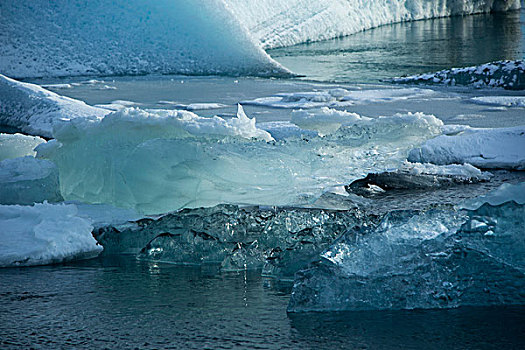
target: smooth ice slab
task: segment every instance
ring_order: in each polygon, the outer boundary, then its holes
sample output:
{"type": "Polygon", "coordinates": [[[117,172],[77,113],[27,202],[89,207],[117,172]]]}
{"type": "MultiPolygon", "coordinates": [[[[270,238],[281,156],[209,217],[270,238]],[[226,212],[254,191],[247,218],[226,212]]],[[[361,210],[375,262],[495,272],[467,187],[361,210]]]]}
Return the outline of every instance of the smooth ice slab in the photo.
{"type": "Polygon", "coordinates": [[[525,244],[523,228],[525,217],[525,206],[509,202],[495,207],[487,204],[475,211],[456,211],[449,209],[422,211],[396,211],[389,213],[376,228],[350,231],[321,255],[321,259],[297,273],[288,310],[294,312],[387,309],[446,308],[465,306],[480,306],[510,304],[525,304],[524,290],[525,286],[525,244]]]}
{"type": "Polygon", "coordinates": [[[92,227],[89,221],[77,216],[77,209],[75,205],[55,204],[44,203],[31,206],[8,205],[0,205],[0,267],[42,265],[92,257],[98,255],[102,249],[96,242],[91,233],[92,227]]]}

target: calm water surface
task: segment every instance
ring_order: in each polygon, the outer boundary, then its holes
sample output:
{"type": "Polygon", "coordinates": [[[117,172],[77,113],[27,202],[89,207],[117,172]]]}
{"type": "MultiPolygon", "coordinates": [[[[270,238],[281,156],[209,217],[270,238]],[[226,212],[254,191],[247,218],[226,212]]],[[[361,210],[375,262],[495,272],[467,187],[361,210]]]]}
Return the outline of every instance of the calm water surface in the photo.
{"type": "Polygon", "coordinates": [[[67,265],[27,268],[0,269],[0,349],[44,348],[48,349],[69,348],[137,348],[144,349],[167,348],[223,349],[240,348],[270,349],[301,348],[395,349],[443,348],[454,349],[485,348],[518,349],[525,341],[525,307],[475,308],[452,310],[426,310],[387,312],[369,312],[286,315],[289,287],[277,285],[273,280],[261,278],[259,273],[219,273],[216,267],[184,267],[140,262],[131,257],[105,257],[67,265]]]}

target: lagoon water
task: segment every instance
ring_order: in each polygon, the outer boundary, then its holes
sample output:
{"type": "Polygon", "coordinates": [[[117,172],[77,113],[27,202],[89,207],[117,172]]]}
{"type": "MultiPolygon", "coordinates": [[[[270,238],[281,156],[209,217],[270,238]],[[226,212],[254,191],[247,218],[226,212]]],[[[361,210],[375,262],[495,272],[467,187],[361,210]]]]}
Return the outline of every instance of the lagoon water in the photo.
{"type": "MultiPolygon", "coordinates": [[[[428,310],[288,315],[286,309],[291,287],[260,276],[260,270],[226,274],[214,266],[196,267],[155,264],[136,260],[131,256],[118,257],[104,256],[93,260],[54,266],[0,269],[0,349],[40,348],[138,348],[142,349],[169,348],[248,348],[271,349],[295,348],[406,349],[436,348],[467,349],[493,348],[516,349],[525,345],[525,307],[465,308],[453,310],[428,310]]],[[[274,50],[269,53],[281,63],[306,77],[282,80],[249,78],[160,76],[126,77],[101,77],[105,84],[81,85],[71,88],[51,87],[52,91],[83,100],[90,104],[106,104],[116,100],[129,100],[148,108],[173,108],[160,101],[173,101],[179,103],[214,102],[228,104],[222,109],[198,112],[203,115],[233,115],[237,102],[282,92],[322,89],[336,83],[347,88],[368,88],[396,75],[411,74],[502,59],[522,59],[525,51],[525,10],[504,14],[458,17],[389,25],[344,38],[274,50]]],[[[466,101],[477,93],[468,88],[436,89],[440,95],[432,101],[397,102],[357,106],[352,111],[372,116],[386,115],[409,110],[435,114],[447,123],[468,124],[475,126],[509,126],[523,124],[523,109],[505,110],[470,104],[466,101]]],[[[289,111],[249,106],[246,111],[260,122],[289,119],[289,111]]],[[[30,80],[40,84],[68,83],[86,78],[30,80]]],[[[495,94],[516,94],[498,90],[495,94]]]]}

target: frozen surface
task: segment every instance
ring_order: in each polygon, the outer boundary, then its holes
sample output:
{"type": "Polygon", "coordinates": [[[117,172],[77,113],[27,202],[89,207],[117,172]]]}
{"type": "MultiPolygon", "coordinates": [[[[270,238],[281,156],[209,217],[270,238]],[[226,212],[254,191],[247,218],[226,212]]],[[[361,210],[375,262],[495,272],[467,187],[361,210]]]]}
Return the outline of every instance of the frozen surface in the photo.
{"type": "Polygon", "coordinates": [[[525,96],[481,96],[479,97],[475,97],[471,99],[472,102],[477,104],[484,105],[494,106],[513,107],[520,107],[525,108],[525,96]]]}
{"type": "Polygon", "coordinates": [[[76,205],[54,204],[43,203],[30,206],[8,205],[0,205],[0,266],[25,266],[49,264],[96,256],[103,249],[96,242],[91,233],[93,227],[88,220],[78,217],[76,205]]]}
{"type": "Polygon", "coordinates": [[[58,170],[55,164],[47,160],[37,159],[31,156],[17,158],[0,161],[0,204],[23,204],[27,205],[44,201],[57,202],[63,199],[60,193],[58,170]]]}
{"type": "Polygon", "coordinates": [[[265,97],[252,100],[242,101],[243,104],[262,106],[277,108],[289,108],[293,109],[302,108],[306,109],[310,108],[331,107],[346,107],[363,104],[400,101],[411,99],[422,98],[428,97],[436,93],[432,90],[427,89],[411,88],[401,89],[397,88],[371,89],[350,91],[342,88],[336,88],[334,89],[308,92],[290,93],[281,93],[271,97],[265,97]]]}
{"type": "Polygon", "coordinates": [[[401,83],[414,83],[433,84],[456,85],[470,85],[478,88],[485,87],[500,87],[513,90],[521,90],[525,89],[525,62],[517,60],[515,61],[498,61],[472,67],[447,69],[434,73],[430,73],[406,77],[394,78],[392,82],[401,83]]]}
{"type": "Polygon", "coordinates": [[[525,242],[523,231],[525,216],[525,206],[510,202],[496,207],[487,204],[475,211],[465,211],[457,212],[451,209],[423,211],[400,211],[388,213],[377,227],[349,231],[321,256],[319,261],[311,264],[308,268],[297,273],[288,310],[294,312],[350,310],[434,308],[448,308],[473,305],[525,304],[525,297],[522,292],[525,287],[525,242]]]}
{"type": "Polygon", "coordinates": [[[257,127],[254,120],[247,117],[239,105],[237,117],[228,119],[218,117],[202,118],[189,111],[181,111],[126,109],[108,115],[100,121],[74,119],[56,126],[54,133],[57,140],[37,149],[38,156],[54,161],[59,168],[62,195],[68,200],[77,200],[90,203],[104,203],[137,210],[147,214],[163,213],[186,207],[214,206],[221,203],[240,204],[287,205],[311,202],[328,187],[339,184],[345,184],[373,169],[380,170],[395,167],[405,160],[410,149],[441,133],[442,122],[432,116],[417,114],[396,115],[344,126],[326,137],[315,136],[309,139],[294,138],[277,141],[267,132],[257,127]]]}
{"type": "Polygon", "coordinates": [[[33,148],[46,141],[39,137],[33,136],[29,136],[21,134],[4,134],[0,133],[0,161],[13,158],[28,156],[32,156],[37,155],[33,148]]]}
{"type": "Polygon", "coordinates": [[[58,95],[34,84],[19,82],[0,74],[0,123],[17,128],[28,134],[48,137],[52,137],[53,125],[60,120],[68,120],[78,118],[99,118],[110,112],[109,110],[90,106],[81,101],[58,95]]]}
{"type": "Polygon", "coordinates": [[[457,163],[458,164],[468,163],[481,168],[491,168],[514,169],[521,170],[525,169],[525,126],[509,128],[482,129],[474,128],[467,128],[457,134],[447,135],[442,135],[427,141],[422,146],[411,151],[408,157],[409,161],[414,162],[431,163],[440,165],[457,163]]]}
{"type": "Polygon", "coordinates": [[[219,109],[226,107],[228,106],[220,103],[200,103],[182,104],[172,101],[166,101],[162,100],[158,102],[161,104],[166,105],[170,105],[177,109],[189,110],[190,111],[198,110],[219,109]]]}

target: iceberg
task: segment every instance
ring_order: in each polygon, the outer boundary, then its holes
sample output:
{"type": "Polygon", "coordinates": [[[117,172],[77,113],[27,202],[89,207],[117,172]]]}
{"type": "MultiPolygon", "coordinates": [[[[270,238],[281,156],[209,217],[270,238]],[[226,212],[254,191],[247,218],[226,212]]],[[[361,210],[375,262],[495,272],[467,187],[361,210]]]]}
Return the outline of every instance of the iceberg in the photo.
{"type": "Polygon", "coordinates": [[[41,265],[95,257],[102,251],[102,247],[97,244],[91,233],[93,228],[89,221],[77,216],[77,209],[75,205],[55,204],[44,203],[31,206],[7,205],[0,205],[0,267],[41,265]]]}
{"type": "Polygon", "coordinates": [[[55,164],[50,161],[41,159],[37,159],[31,156],[17,158],[0,161],[0,204],[18,204],[29,205],[34,203],[47,201],[52,202],[58,202],[63,200],[60,193],[58,169],[55,164]]]}
{"type": "Polygon", "coordinates": [[[387,214],[377,226],[351,230],[338,240],[307,268],[296,273],[288,312],[358,310],[437,308],[452,308],[462,306],[481,306],[511,304],[525,305],[525,296],[522,292],[525,287],[525,247],[523,233],[525,206],[511,201],[497,206],[486,204],[473,211],[457,211],[453,209],[446,209],[395,211],[387,214]]]}
{"type": "Polygon", "coordinates": [[[274,0],[211,0],[198,3],[163,0],[151,2],[117,0],[109,3],[103,1],[59,0],[49,3],[36,3],[31,0],[8,0],[0,2],[0,45],[3,49],[0,55],[0,72],[16,78],[28,77],[90,75],[126,75],[151,73],[204,75],[212,74],[272,76],[291,76],[290,72],[271,58],[264,50],[279,47],[340,37],[389,23],[447,16],[520,9],[520,0],[444,0],[434,1],[412,0],[379,1],[347,0],[333,0],[322,2],[315,0],[290,0],[285,2],[274,0]]]}
{"type": "Polygon", "coordinates": [[[218,117],[204,118],[188,111],[125,109],[109,114],[100,120],[78,118],[56,124],[53,133],[56,140],[37,148],[37,157],[54,161],[59,168],[61,192],[65,199],[95,204],[102,203],[135,210],[145,214],[159,214],[179,209],[218,205],[222,203],[264,205],[292,205],[310,202],[323,193],[325,188],[339,184],[345,184],[362,175],[363,169],[382,169],[396,167],[405,160],[409,150],[441,132],[442,122],[434,117],[418,113],[378,118],[366,122],[344,125],[330,135],[307,138],[293,138],[276,141],[268,132],[257,127],[254,119],[248,118],[240,105],[237,117],[228,119],[218,117]]]}
{"type": "Polygon", "coordinates": [[[519,126],[508,128],[471,128],[467,127],[455,134],[441,135],[425,142],[421,147],[413,149],[408,156],[409,162],[431,163],[439,165],[468,163],[480,168],[506,169],[525,170],[525,126],[519,126]]]}
{"type": "Polygon", "coordinates": [[[478,66],[448,69],[437,72],[405,77],[395,78],[392,81],[396,83],[412,84],[416,84],[420,83],[425,84],[462,85],[469,85],[477,88],[488,87],[500,87],[512,90],[521,90],[525,89],[525,62],[520,60],[512,61],[507,60],[505,61],[499,61],[488,63],[478,66]]]}
{"type": "Polygon", "coordinates": [[[35,147],[47,141],[39,137],[20,134],[6,134],[0,133],[0,161],[7,159],[22,157],[27,156],[36,156],[35,147]]]}
{"type": "Polygon", "coordinates": [[[54,124],[60,120],[68,120],[78,118],[90,118],[95,119],[100,118],[109,113],[109,110],[90,106],[81,101],[56,94],[34,84],[20,82],[12,79],[0,74],[0,124],[6,125],[17,128],[27,134],[51,138],[54,124]]]}

